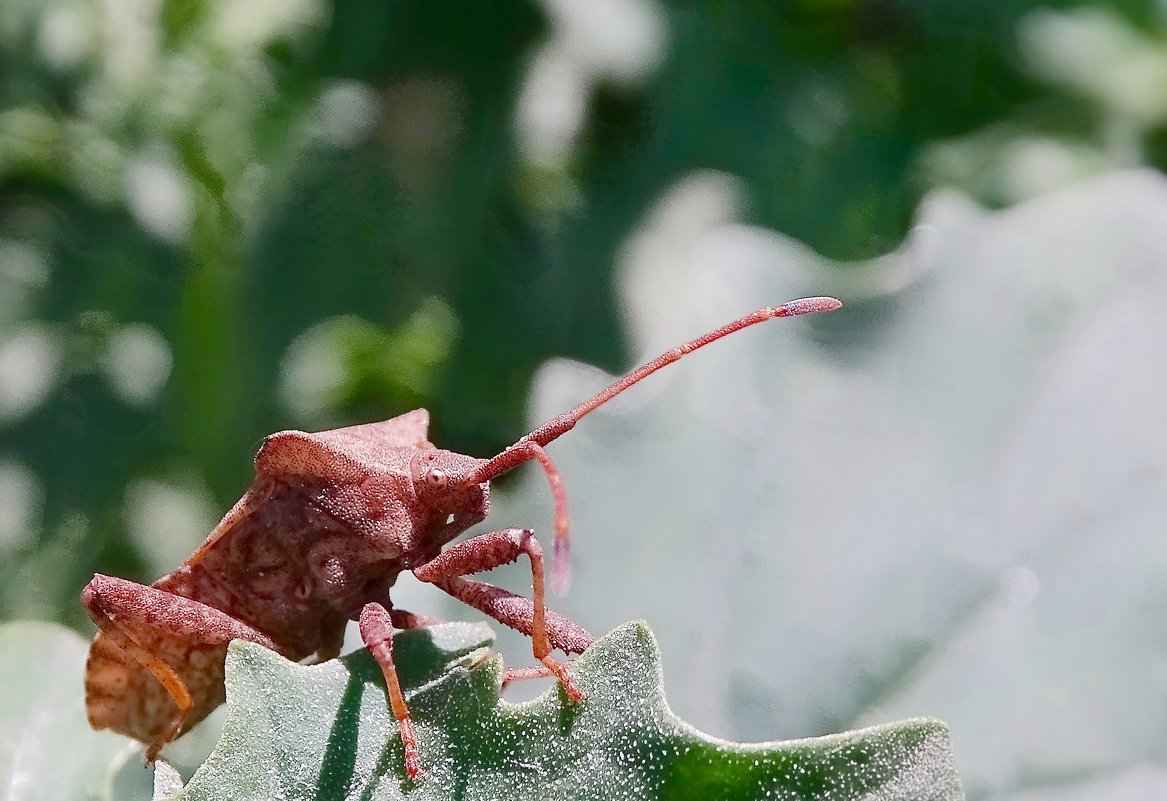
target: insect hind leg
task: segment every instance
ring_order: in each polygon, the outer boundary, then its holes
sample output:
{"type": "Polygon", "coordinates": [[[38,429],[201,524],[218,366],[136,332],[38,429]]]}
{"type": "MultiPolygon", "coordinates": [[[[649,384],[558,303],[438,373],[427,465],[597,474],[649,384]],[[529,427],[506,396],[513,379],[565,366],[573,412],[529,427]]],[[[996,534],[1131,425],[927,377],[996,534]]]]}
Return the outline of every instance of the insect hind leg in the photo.
{"type": "Polygon", "coordinates": [[[153,759],[161,748],[188,727],[200,721],[223,701],[223,666],[227,645],[232,639],[243,638],[274,648],[275,644],[267,636],[222,611],[165,590],[97,574],[82,593],[82,603],[99,630],[90,649],[85,678],[87,717],[94,728],[109,728],[148,743],[147,758],[153,759]]]}
{"type": "Polygon", "coordinates": [[[154,761],[162,747],[175,738],[182,729],[194,705],[193,697],[185,681],[169,664],[135,641],[131,633],[106,615],[98,624],[102,632],[91,649],[86,668],[86,708],[90,724],[95,728],[109,726],[116,729],[129,726],[149,742],[146,757],[148,761],[154,761]],[[129,660],[146,670],[168,694],[175,707],[167,718],[155,713],[145,713],[148,722],[144,728],[140,722],[142,716],[130,707],[150,709],[158,706],[149,696],[158,694],[143,692],[142,687],[135,693],[127,692],[137,682],[129,660]]]}

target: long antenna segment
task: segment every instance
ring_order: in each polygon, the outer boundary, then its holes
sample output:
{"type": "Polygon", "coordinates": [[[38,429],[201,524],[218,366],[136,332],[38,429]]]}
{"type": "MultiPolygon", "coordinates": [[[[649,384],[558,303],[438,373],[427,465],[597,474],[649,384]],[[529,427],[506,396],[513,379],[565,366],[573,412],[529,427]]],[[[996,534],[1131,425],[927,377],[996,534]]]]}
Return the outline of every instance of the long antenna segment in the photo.
{"type": "Polygon", "coordinates": [[[841,307],[843,303],[832,297],[811,297],[791,301],[775,307],[764,307],[672,349],[641,366],[574,408],[561,414],[527,434],[463,478],[468,483],[481,483],[492,479],[527,461],[538,460],[549,477],[556,506],[556,530],[552,584],[558,595],[566,590],[570,575],[568,535],[569,528],[565,497],[559,474],[541,448],[570,430],[586,415],[650,375],[702,347],[743,329],[774,318],[833,311],[841,307]]]}

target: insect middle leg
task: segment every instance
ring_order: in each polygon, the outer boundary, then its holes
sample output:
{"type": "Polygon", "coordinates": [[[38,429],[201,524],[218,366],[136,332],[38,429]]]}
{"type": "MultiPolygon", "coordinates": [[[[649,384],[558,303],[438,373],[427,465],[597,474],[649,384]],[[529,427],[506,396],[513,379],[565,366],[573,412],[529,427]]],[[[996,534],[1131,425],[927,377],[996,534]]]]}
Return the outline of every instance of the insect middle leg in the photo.
{"type": "Polygon", "coordinates": [[[412,779],[417,779],[421,774],[418,753],[417,740],[392,655],[394,619],[389,610],[379,603],[369,603],[364,606],[359,616],[359,626],[362,639],[382,671],[385,680],[391,711],[398,722],[404,753],[404,758],[407,775],[412,779]]]}
{"type": "Polygon", "coordinates": [[[553,628],[555,645],[570,653],[580,652],[593,642],[590,634],[567,619],[554,614],[549,630],[549,614],[545,608],[544,567],[542,548],[530,529],[506,529],[486,533],[451,547],[426,564],[414,569],[415,577],[431,583],[509,626],[531,636],[534,655],[562,684],[571,701],[578,702],[585,699],[562,664],[551,655],[553,628]],[[523,599],[491,585],[463,579],[465,575],[488,570],[514,561],[525,554],[531,562],[533,585],[532,600],[523,599]]]}

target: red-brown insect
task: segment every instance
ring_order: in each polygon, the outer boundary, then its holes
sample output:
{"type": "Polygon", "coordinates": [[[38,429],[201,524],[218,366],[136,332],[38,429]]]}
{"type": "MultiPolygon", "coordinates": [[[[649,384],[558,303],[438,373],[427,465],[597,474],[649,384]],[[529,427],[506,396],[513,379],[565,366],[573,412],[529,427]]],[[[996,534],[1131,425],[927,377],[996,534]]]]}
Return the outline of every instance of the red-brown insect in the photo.
{"type": "Polygon", "coordinates": [[[408,777],[420,776],[417,744],[392,657],[392,629],[421,626],[432,621],[392,607],[388,593],[401,572],[408,571],[530,638],[540,669],[515,671],[513,676],[555,675],[574,704],[585,699],[551,650],[580,654],[594,641],[585,629],[545,608],[543,551],[531,530],[509,529],[482,534],[443,550],[448,543],[487,515],[490,480],[526,461],[537,460],[549,479],[556,509],[553,585],[564,591],[569,581],[567,505],[560,476],[542,447],[571,429],[582,417],[658,369],[717,339],[771,318],[835,310],[841,303],[819,296],[761,309],[659,356],[580,405],[541,426],[487,461],[439,449],[427,441],[428,412],[417,410],[386,421],[316,433],[285,431],[267,436],[255,459],[257,480],[181,568],[148,586],[97,574],[82,592],[82,603],[100,630],[91,647],[85,677],[87,715],[93,728],[110,728],[148,743],[147,759],[224,701],[224,660],[228,642],[237,638],[259,643],[297,661],[315,654],[320,661],[338,656],[347,620],[359,620],[360,635],[385,674],[390,706],[400,726],[408,777]],[[525,554],[532,564],[532,599],[464,577],[514,561],[525,554]]]}

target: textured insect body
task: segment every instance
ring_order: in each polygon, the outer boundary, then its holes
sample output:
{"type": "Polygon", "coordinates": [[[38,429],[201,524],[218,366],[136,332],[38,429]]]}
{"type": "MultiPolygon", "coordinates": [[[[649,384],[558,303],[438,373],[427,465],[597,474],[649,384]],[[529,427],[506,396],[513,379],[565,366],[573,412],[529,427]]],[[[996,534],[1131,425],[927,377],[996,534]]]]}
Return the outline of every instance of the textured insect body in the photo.
{"type": "Polygon", "coordinates": [[[147,758],[224,702],[224,655],[231,639],[251,640],[297,661],[313,655],[322,660],[338,656],[348,620],[359,620],[362,638],[382,669],[392,710],[400,725],[408,776],[420,776],[417,746],[392,657],[392,629],[425,625],[433,620],[392,608],[389,591],[405,570],[530,637],[540,669],[514,671],[513,676],[555,675],[573,703],[584,698],[551,650],[580,654],[594,641],[585,629],[545,608],[543,551],[530,529],[492,531],[451,546],[450,542],[488,515],[490,480],[526,461],[537,461],[548,477],[556,507],[554,585],[564,589],[568,581],[568,516],[561,478],[542,446],[571,429],[580,418],[638,381],[696,348],[767,318],[836,309],[839,301],[814,297],[758,311],[660,356],[574,409],[541,426],[492,459],[483,460],[435,448],[427,439],[428,413],[420,409],[389,420],[313,434],[290,430],[267,436],[255,460],[256,481],[180,569],[147,586],[98,574],[84,589],[81,601],[100,630],[93,643],[86,670],[86,705],[91,726],[116,730],[149,744],[147,758]],[[531,562],[533,591],[530,599],[465,577],[525,557],[531,562]]]}
{"type": "MultiPolygon", "coordinates": [[[[428,412],[420,409],[387,421],[316,434],[281,432],[268,437],[256,457],[256,482],[196,552],[179,569],[154,583],[149,598],[135,597],[138,585],[105,576],[96,577],[84,595],[87,607],[104,610],[113,621],[142,613],[137,642],[174,669],[190,690],[193,704],[182,728],[192,727],[223,701],[222,664],[228,638],[192,639],[190,632],[171,632],[174,617],[205,612],[176,601],[181,597],[225,613],[268,638],[268,646],[295,661],[315,654],[324,660],[339,652],[348,619],[355,619],[370,598],[386,599],[400,572],[431,561],[448,541],[486,517],[489,484],[447,487],[440,476],[473,470],[485,461],[437,450],[426,439],[428,412]],[[165,593],[176,599],[160,609],[165,593]],[[106,608],[124,601],[125,611],[106,608]]],[[[168,690],[144,666],[126,661],[115,640],[99,634],[90,655],[86,686],[91,723],[97,728],[109,727],[147,742],[157,742],[172,722],[175,707],[168,690]],[[140,698],[139,709],[125,710],[122,697],[140,698]]],[[[228,625],[223,633],[230,634],[251,634],[228,625]]]]}

